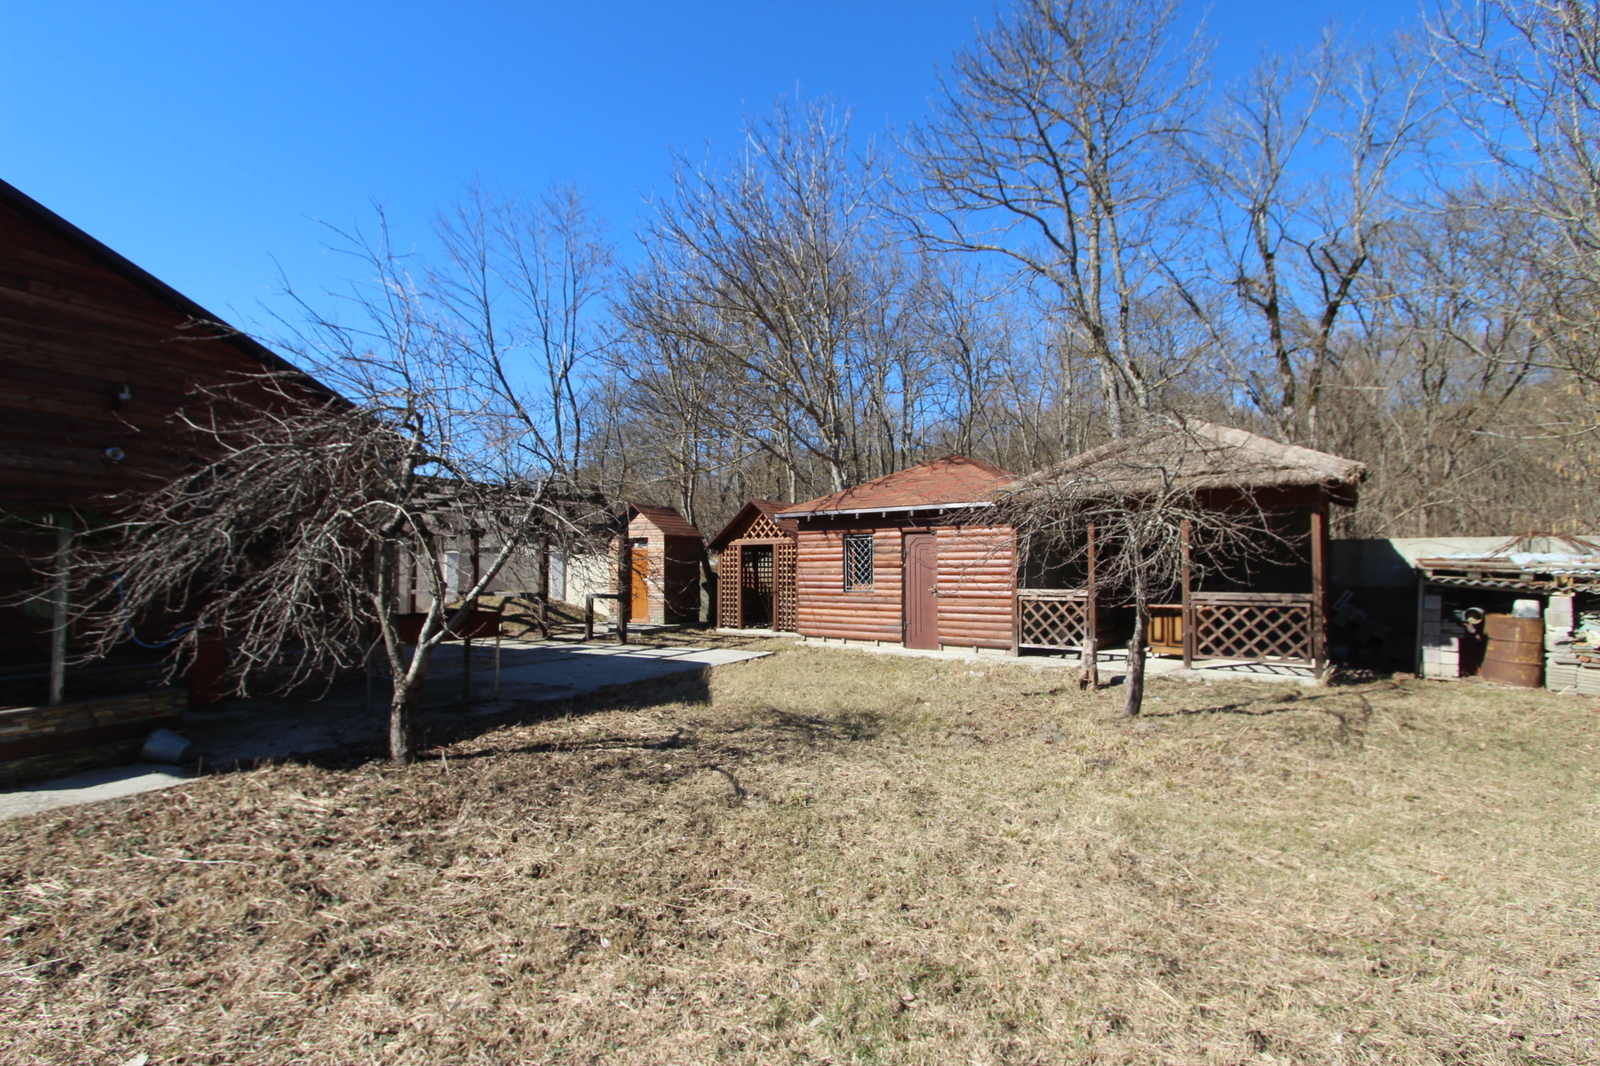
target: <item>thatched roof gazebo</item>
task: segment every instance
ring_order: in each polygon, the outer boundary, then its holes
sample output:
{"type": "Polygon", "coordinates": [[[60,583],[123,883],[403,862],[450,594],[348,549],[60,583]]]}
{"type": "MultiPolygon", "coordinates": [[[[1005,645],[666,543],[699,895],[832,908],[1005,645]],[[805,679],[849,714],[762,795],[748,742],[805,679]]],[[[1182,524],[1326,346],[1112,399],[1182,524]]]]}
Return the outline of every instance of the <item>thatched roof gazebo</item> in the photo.
{"type": "Polygon", "coordinates": [[[1111,442],[1068,459],[1024,480],[1023,486],[1041,486],[1064,481],[1093,481],[1111,491],[1135,497],[1168,485],[1178,485],[1197,492],[1250,493],[1279,490],[1323,490],[1333,502],[1353,507],[1359,485],[1367,476],[1363,463],[1304,447],[1281,443],[1244,430],[1192,419],[1167,423],[1157,430],[1111,442]]]}
{"type": "Polygon", "coordinates": [[[1076,554],[1085,562],[1065,581],[1024,580],[1018,590],[1018,647],[1093,652],[1102,626],[1096,612],[1114,592],[1097,569],[1095,515],[1162,509],[1184,516],[1171,522],[1173,549],[1163,557],[1177,572],[1158,575],[1173,587],[1178,601],[1151,607],[1150,650],[1193,658],[1312,664],[1320,670],[1327,658],[1326,637],[1329,506],[1353,506],[1366,471],[1360,462],[1203,421],[1171,419],[1144,433],[1110,442],[1018,481],[1004,492],[1018,514],[1029,504],[1090,516],[1081,525],[1086,544],[1076,554]],[[1290,549],[1272,560],[1241,567],[1192,567],[1190,523],[1204,524],[1207,515],[1218,516],[1213,526],[1225,527],[1233,514],[1235,531],[1248,534],[1253,520],[1269,538],[1290,549]]]}

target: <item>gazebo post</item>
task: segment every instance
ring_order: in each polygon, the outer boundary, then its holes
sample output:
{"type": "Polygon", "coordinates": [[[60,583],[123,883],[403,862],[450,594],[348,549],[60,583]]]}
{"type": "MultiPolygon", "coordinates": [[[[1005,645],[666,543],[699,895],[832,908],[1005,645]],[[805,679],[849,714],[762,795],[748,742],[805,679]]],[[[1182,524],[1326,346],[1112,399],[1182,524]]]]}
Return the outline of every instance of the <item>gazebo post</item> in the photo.
{"type": "Polygon", "coordinates": [[[1087,579],[1085,613],[1085,623],[1086,627],[1083,656],[1086,682],[1091,689],[1099,689],[1098,660],[1098,618],[1096,558],[1096,526],[1091,522],[1087,527],[1087,579]]]}
{"type": "Polygon", "coordinates": [[[1311,554],[1312,592],[1310,609],[1311,643],[1313,666],[1317,676],[1321,677],[1327,665],[1326,629],[1326,614],[1327,566],[1329,551],[1328,536],[1328,495],[1325,490],[1320,493],[1311,513],[1311,554]]]}
{"type": "Polygon", "coordinates": [[[1192,596],[1191,520],[1183,518],[1180,529],[1182,556],[1181,578],[1182,582],[1182,628],[1183,665],[1185,669],[1192,668],[1195,646],[1195,613],[1192,596]]]}

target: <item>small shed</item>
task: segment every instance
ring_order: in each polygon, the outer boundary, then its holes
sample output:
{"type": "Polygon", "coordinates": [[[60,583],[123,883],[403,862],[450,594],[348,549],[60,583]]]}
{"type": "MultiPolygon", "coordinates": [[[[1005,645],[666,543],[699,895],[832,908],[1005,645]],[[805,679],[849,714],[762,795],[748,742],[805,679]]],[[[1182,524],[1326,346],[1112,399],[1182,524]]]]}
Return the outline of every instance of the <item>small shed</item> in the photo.
{"type": "Polygon", "coordinates": [[[1007,654],[1012,651],[1016,560],[1014,531],[984,521],[995,491],[1014,479],[1007,470],[964,456],[950,455],[788,508],[783,516],[797,525],[797,631],[809,639],[901,644],[918,650],[957,647],[1007,654]]]}
{"type": "Polygon", "coordinates": [[[738,629],[755,628],[794,632],[797,625],[797,587],[796,583],[797,523],[782,513],[793,504],[768,500],[750,500],[707,546],[717,557],[717,625],[722,628],[738,629]]]}
{"type": "Polygon", "coordinates": [[[629,502],[626,512],[627,526],[618,548],[618,592],[626,592],[629,620],[661,624],[690,623],[700,621],[700,576],[705,544],[701,532],[672,507],[629,502]]]}

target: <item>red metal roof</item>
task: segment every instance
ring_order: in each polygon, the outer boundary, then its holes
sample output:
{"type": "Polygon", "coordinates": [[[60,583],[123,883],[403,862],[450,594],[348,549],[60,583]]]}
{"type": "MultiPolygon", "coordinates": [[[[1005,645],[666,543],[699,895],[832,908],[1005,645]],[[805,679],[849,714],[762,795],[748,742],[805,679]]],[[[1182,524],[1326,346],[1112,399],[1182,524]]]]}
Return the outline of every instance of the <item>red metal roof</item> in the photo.
{"type": "Polygon", "coordinates": [[[792,515],[880,510],[900,510],[987,502],[995,491],[1016,478],[1010,472],[979,460],[957,455],[948,455],[805,503],[792,505],[787,510],[792,515]]]}
{"type": "Polygon", "coordinates": [[[698,529],[691,524],[675,509],[671,507],[633,503],[628,504],[631,513],[643,517],[667,536],[689,537],[703,539],[698,529]]]}

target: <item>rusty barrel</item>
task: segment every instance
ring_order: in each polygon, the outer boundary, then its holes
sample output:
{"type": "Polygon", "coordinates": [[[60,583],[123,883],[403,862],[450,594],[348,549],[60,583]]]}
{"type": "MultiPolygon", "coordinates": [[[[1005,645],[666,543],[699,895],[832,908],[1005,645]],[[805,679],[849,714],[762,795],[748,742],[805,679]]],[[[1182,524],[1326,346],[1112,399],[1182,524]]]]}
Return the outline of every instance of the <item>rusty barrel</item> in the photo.
{"type": "Polygon", "coordinates": [[[1480,674],[1486,679],[1520,687],[1537,688],[1543,684],[1544,656],[1544,628],[1542,618],[1520,618],[1504,614],[1488,614],[1485,619],[1485,632],[1488,639],[1480,674]]]}

